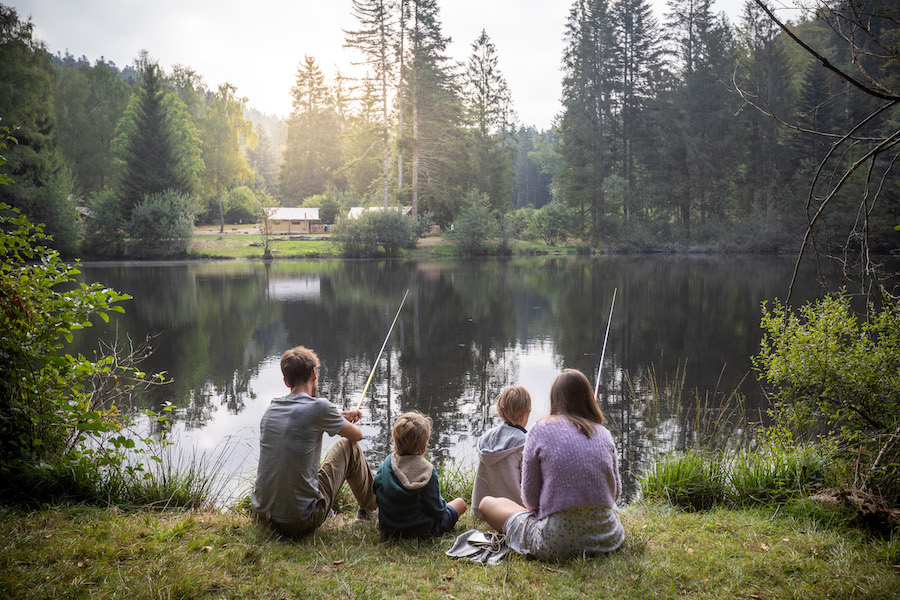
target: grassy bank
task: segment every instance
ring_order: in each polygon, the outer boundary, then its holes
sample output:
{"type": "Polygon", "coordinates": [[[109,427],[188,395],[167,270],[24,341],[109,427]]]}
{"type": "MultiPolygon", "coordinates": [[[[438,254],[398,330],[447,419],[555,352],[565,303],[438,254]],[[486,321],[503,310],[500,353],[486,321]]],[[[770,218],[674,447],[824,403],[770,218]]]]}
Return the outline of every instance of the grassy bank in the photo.
{"type": "MultiPolygon", "coordinates": [[[[245,226],[226,226],[226,231],[220,234],[217,227],[197,227],[188,249],[188,256],[192,258],[215,259],[245,259],[262,258],[264,250],[264,236],[245,226]]],[[[293,236],[278,235],[270,237],[270,248],[276,258],[330,258],[339,256],[337,247],[331,240],[329,235],[319,236],[309,236],[317,239],[300,240],[293,236]]],[[[421,258],[453,256],[457,254],[456,244],[441,236],[420,239],[417,248],[410,250],[403,250],[401,255],[406,258],[421,258]]],[[[574,247],[564,246],[551,246],[538,242],[513,240],[511,250],[514,255],[548,254],[570,254],[575,252],[574,247]]]]}
{"type": "MultiPolygon", "coordinates": [[[[638,503],[620,513],[628,535],[622,550],[608,556],[546,564],[515,555],[499,566],[492,567],[450,559],[442,553],[452,544],[453,534],[429,541],[383,542],[373,521],[356,524],[340,513],[314,535],[296,542],[282,541],[240,514],[123,512],[105,508],[59,507],[33,511],[15,508],[0,508],[0,596],[7,598],[559,598],[845,598],[886,599],[900,596],[900,573],[884,559],[884,543],[870,540],[864,531],[837,525],[809,505],[686,513],[659,504],[638,503]]],[[[457,527],[457,533],[476,525],[467,514],[457,527]]]]}

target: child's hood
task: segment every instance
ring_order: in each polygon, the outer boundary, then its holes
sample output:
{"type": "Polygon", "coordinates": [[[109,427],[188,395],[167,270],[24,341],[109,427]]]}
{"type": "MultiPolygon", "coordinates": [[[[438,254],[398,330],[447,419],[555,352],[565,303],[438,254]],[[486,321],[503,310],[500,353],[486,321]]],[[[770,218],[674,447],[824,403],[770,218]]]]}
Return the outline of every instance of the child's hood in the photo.
{"type": "Polygon", "coordinates": [[[500,426],[492,429],[480,437],[478,444],[478,449],[482,460],[489,464],[502,460],[511,454],[521,451],[525,443],[526,434],[519,429],[504,423],[500,426]]]}
{"type": "Polygon", "coordinates": [[[432,464],[425,459],[423,455],[406,455],[400,456],[395,453],[391,455],[391,467],[395,476],[403,487],[407,489],[412,490],[423,488],[430,480],[433,470],[432,464]]]}

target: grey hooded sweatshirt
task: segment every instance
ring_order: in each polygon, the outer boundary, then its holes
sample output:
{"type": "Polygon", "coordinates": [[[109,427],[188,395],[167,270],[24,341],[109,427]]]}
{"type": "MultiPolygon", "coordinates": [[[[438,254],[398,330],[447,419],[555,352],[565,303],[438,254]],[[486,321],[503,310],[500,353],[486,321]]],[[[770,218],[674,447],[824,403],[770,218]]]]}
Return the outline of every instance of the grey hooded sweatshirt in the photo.
{"type": "Polygon", "coordinates": [[[482,518],[478,505],[485,496],[505,497],[522,505],[521,492],[522,460],[526,434],[521,428],[504,423],[489,430],[479,438],[478,447],[480,458],[472,495],[472,509],[476,518],[482,518]]]}

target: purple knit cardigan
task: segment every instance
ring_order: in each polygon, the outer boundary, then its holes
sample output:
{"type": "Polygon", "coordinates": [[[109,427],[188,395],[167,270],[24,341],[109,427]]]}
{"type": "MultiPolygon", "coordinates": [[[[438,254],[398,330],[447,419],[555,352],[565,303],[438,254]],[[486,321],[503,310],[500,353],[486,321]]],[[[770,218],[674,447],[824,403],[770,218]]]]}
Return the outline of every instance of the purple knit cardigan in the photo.
{"type": "Polygon", "coordinates": [[[621,494],[621,481],[618,466],[617,452],[611,434],[604,426],[596,425],[594,435],[589,439],[564,417],[551,417],[537,422],[527,435],[523,456],[522,497],[526,508],[539,519],[568,508],[589,505],[613,507],[621,494]]]}

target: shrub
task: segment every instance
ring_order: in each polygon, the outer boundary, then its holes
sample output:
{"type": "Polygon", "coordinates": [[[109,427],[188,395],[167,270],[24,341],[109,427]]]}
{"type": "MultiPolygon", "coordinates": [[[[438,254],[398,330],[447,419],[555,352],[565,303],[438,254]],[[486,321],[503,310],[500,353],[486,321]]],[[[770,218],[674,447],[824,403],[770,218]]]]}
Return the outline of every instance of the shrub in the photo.
{"type": "MultiPolygon", "coordinates": [[[[32,491],[26,486],[18,485],[25,473],[37,473],[42,465],[68,473],[98,473],[103,467],[121,465],[126,451],[135,448],[135,441],[124,435],[129,423],[118,407],[125,405],[135,387],[145,387],[164,380],[162,375],[149,376],[138,369],[136,364],[151,352],[148,342],[124,351],[115,343],[103,346],[94,360],[62,353],[63,341],[72,341],[74,332],[90,326],[93,315],[108,322],[110,312],[124,312],[119,303],[130,298],[98,283],[74,285],[78,266],[63,264],[58,253],[42,245],[47,236],[10,206],[0,204],[0,366],[0,478],[5,492],[32,491]]],[[[93,486],[90,476],[79,480],[93,486]]]]}
{"type": "Polygon", "coordinates": [[[464,200],[464,204],[454,222],[452,237],[456,244],[458,253],[466,256],[488,254],[493,246],[495,239],[499,232],[499,227],[497,219],[490,207],[490,200],[487,195],[470,192],[464,200]]]}
{"type": "Polygon", "coordinates": [[[414,248],[417,241],[416,224],[412,218],[401,214],[395,210],[374,210],[365,212],[357,219],[345,219],[336,230],[334,237],[343,256],[352,257],[396,256],[402,248],[414,248]]]}
{"type": "Polygon", "coordinates": [[[147,195],[133,210],[127,226],[127,231],[132,240],[131,252],[136,256],[153,257],[164,257],[184,253],[192,237],[195,217],[199,209],[199,204],[195,196],[172,190],[160,193],[147,195]]]}
{"type": "Polygon", "coordinates": [[[224,197],[224,212],[225,222],[233,224],[237,223],[250,224],[255,223],[262,205],[259,197],[253,190],[246,186],[237,186],[226,193],[224,197]]]}
{"type": "Polygon", "coordinates": [[[83,253],[87,256],[99,258],[115,258],[124,255],[125,234],[121,200],[113,190],[107,188],[90,196],[87,205],[89,213],[84,227],[82,249],[83,253]]]}
{"type": "Polygon", "coordinates": [[[539,238],[549,245],[556,245],[561,242],[565,242],[574,222],[574,216],[568,207],[560,203],[553,202],[535,211],[532,217],[530,229],[534,236],[539,238]]]}
{"type": "Polygon", "coordinates": [[[853,463],[853,477],[859,477],[862,489],[871,488],[888,497],[900,497],[900,326],[900,301],[886,298],[880,310],[869,305],[867,318],[863,320],[852,310],[846,293],[804,305],[795,313],[777,301],[771,310],[763,304],[762,327],[764,331],[760,353],[754,359],[754,365],[769,388],[774,402],[770,411],[775,423],[771,432],[780,434],[788,443],[817,436],[844,450],[837,457],[853,463]]]}

